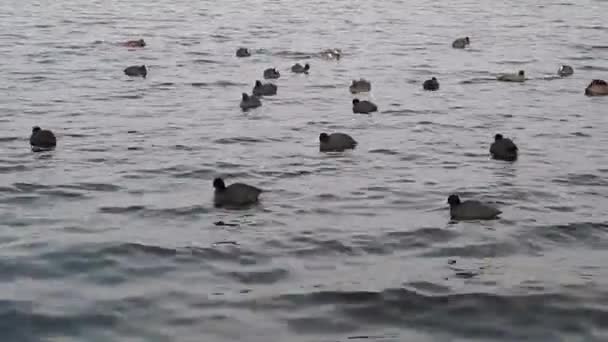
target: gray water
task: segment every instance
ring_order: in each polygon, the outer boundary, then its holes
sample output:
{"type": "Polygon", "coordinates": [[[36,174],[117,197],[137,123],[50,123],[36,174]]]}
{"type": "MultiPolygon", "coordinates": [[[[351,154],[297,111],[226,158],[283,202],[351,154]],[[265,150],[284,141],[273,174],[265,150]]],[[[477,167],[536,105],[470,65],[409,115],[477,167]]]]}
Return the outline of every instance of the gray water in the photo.
{"type": "Polygon", "coordinates": [[[608,118],[608,97],[586,98],[583,90],[593,78],[608,78],[607,0],[556,1],[311,1],[75,1],[4,1],[0,2],[0,128],[0,332],[2,341],[490,341],[606,341],[608,337],[608,118]],[[265,188],[260,206],[240,211],[213,208],[211,180],[216,176],[265,188]],[[493,203],[503,211],[501,220],[451,223],[446,198],[452,193],[493,203]],[[278,96],[263,99],[263,107],[244,113],[238,107],[242,91],[248,93],[265,68],[275,66],[281,71],[278,96]],[[372,80],[371,98],[381,110],[371,115],[352,114],[349,81],[360,76],[372,80]],[[360,144],[354,151],[329,155],[318,152],[318,135],[322,132],[349,132],[360,144]],[[520,159],[513,163],[490,160],[487,150],[496,132],[512,138],[520,147],[520,159]],[[56,151],[32,154],[27,143],[32,125],[54,130],[59,140],[56,151]],[[496,83],[495,74],[525,69],[529,80],[522,84],[496,83]],[[148,79],[130,79],[121,72],[126,66],[148,64],[148,79]],[[341,48],[345,54],[339,62],[316,58],[314,54],[326,48],[341,48]],[[420,84],[434,75],[441,81],[440,92],[424,92],[420,84]],[[451,49],[452,39],[470,35],[472,44],[468,50],[451,49]],[[128,49],[117,43],[142,37],[149,45],[143,49],[128,49]],[[294,62],[311,63],[309,76],[290,74],[294,62]],[[555,77],[559,64],[572,64],[576,74],[562,79],[555,77]],[[254,55],[241,60],[233,55],[238,46],[250,47],[254,55]]]}

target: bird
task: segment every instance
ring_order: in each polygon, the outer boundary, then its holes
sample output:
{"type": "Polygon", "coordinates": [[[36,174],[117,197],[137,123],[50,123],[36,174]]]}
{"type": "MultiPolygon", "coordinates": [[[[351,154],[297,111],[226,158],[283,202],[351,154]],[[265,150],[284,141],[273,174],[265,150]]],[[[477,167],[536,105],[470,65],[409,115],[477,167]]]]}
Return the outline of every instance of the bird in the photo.
{"type": "Polygon", "coordinates": [[[448,203],[450,206],[450,213],[451,219],[458,220],[483,220],[496,219],[502,212],[494,207],[476,200],[469,200],[462,202],[457,194],[453,194],[448,197],[448,203]]]}
{"type": "Polygon", "coordinates": [[[308,72],[310,68],[310,66],[307,62],[303,67],[301,64],[297,63],[291,67],[291,71],[295,73],[308,73],[308,72]]]}
{"type": "Polygon", "coordinates": [[[258,96],[267,96],[276,95],[278,87],[275,84],[269,83],[262,84],[262,82],[258,80],[256,80],[254,87],[252,91],[253,95],[258,96]]]}
{"type": "Polygon", "coordinates": [[[425,90],[434,91],[439,89],[439,83],[436,78],[437,77],[433,77],[429,80],[427,80],[423,82],[423,89],[425,90]]]}
{"type": "Polygon", "coordinates": [[[573,68],[571,66],[567,65],[561,65],[558,70],[558,75],[562,77],[569,76],[573,74],[574,72],[573,68]]]}
{"type": "Polygon", "coordinates": [[[498,81],[513,82],[524,82],[525,80],[525,74],[523,70],[520,70],[517,74],[513,73],[506,73],[500,74],[496,77],[498,81]]]}
{"type": "Polygon", "coordinates": [[[321,152],[339,152],[343,151],[347,149],[354,149],[358,143],[350,135],[343,133],[334,133],[330,134],[324,133],[319,134],[319,141],[320,143],[319,148],[321,152]]]}
{"type": "Polygon", "coordinates": [[[140,76],[144,78],[146,78],[147,74],[147,69],[145,65],[140,65],[142,66],[130,66],[124,69],[124,73],[128,76],[132,77],[136,77],[140,76]]]}
{"type": "Polygon", "coordinates": [[[323,51],[320,54],[321,57],[328,60],[340,60],[342,53],[340,49],[327,49],[323,51]]]}
{"type": "Polygon", "coordinates": [[[242,93],[242,99],[240,103],[240,107],[244,110],[256,108],[262,106],[261,102],[257,96],[253,95],[249,95],[245,93],[242,93]]]}
{"type": "Polygon", "coordinates": [[[125,46],[130,47],[145,47],[146,45],[145,41],[142,39],[138,39],[140,40],[130,40],[122,44],[125,46]]]}
{"type": "Polygon", "coordinates": [[[238,48],[236,52],[236,57],[247,57],[251,56],[251,54],[247,48],[241,48],[243,47],[239,48],[238,48]]]}
{"type": "Polygon", "coordinates": [[[465,37],[463,38],[459,38],[455,40],[452,44],[453,49],[454,48],[463,49],[467,46],[471,44],[470,43],[469,37],[465,37]]]}
{"type": "Polygon", "coordinates": [[[494,142],[490,145],[490,153],[494,159],[509,161],[516,161],[518,154],[518,147],[514,144],[512,140],[508,138],[504,138],[502,134],[496,134],[494,138],[494,142]]]}
{"type": "Polygon", "coordinates": [[[352,80],[352,82],[349,88],[350,92],[354,94],[357,93],[367,92],[371,91],[371,83],[364,79],[362,78],[358,80],[352,80]]]}
{"type": "Polygon", "coordinates": [[[585,90],[585,95],[590,96],[603,96],[608,95],[608,84],[607,82],[603,80],[596,79],[591,82],[585,90]]]}
{"type": "Polygon", "coordinates": [[[213,187],[215,188],[214,195],[214,202],[216,206],[246,206],[254,204],[259,201],[259,196],[262,192],[262,190],[253,186],[241,183],[234,183],[226,187],[224,180],[218,177],[213,180],[213,187]]]}
{"type": "Polygon", "coordinates": [[[366,114],[377,111],[377,106],[371,102],[366,100],[360,101],[360,100],[356,98],[352,100],[353,108],[353,113],[359,113],[366,114]]]}
{"type": "Polygon", "coordinates": [[[263,75],[264,79],[276,79],[280,78],[280,74],[278,70],[275,69],[277,68],[269,68],[265,70],[264,69],[263,75]]]}
{"type": "Polygon", "coordinates": [[[49,130],[43,130],[38,126],[33,126],[30,138],[30,144],[33,151],[39,151],[51,149],[56,147],[56,138],[53,132],[49,130]]]}

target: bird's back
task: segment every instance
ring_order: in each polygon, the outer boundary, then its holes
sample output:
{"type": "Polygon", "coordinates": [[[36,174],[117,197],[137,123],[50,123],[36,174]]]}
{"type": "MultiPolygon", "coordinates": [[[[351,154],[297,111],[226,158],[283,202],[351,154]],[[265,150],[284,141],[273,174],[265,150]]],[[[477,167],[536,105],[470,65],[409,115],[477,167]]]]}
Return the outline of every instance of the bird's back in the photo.
{"type": "Polygon", "coordinates": [[[243,205],[252,204],[258,201],[258,198],[262,191],[261,189],[246,184],[240,183],[234,183],[229,186],[225,189],[221,191],[216,190],[215,195],[215,202],[219,204],[238,205],[243,205]]]}
{"type": "Polygon", "coordinates": [[[50,131],[46,130],[41,130],[31,135],[30,139],[30,143],[32,146],[43,147],[52,147],[56,146],[56,138],[54,134],[50,131]]]}
{"type": "Polygon", "coordinates": [[[486,219],[490,219],[495,218],[503,212],[491,206],[475,200],[468,200],[450,208],[452,218],[457,219],[465,220],[486,219]]]}

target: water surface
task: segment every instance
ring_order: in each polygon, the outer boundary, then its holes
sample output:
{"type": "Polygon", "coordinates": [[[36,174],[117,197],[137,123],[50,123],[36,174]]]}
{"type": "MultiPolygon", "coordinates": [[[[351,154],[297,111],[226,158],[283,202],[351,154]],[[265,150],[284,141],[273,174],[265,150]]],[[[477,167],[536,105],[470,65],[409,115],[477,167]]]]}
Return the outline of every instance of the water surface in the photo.
{"type": "Polygon", "coordinates": [[[582,93],[592,78],[608,79],[608,2],[595,0],[538,2],[519,0],[505,3],[470,1],[221,1],[6,1],[0,3],[0,124],[0,319],[3,341],[559,341],[605,341],[608,337],[608,200],[608,98],[587,98],[582,93]],[[242,212],[217,209],[212,206],[212,178],[219,176],[267,189],[259,206],[242,212]],[[505,213],[497,221],[450,223],[446,198],[453,193],[494,203],[505,213]],[[238,107],[241,93],[249,91],[268,66],[280,69],[278,96],[264,99],[262,108],[244,113],[238,107]],[[348,83],[359,76],[373,81],[371,98],[381,109],[373,115],[353,115],[348,83]],[[337,154],[318,153],[319,132],[349,132],[360,144],[355,151],[337,154]],[[488,159],[488,147],[496,132],[513,138],[522,151],[515,164],[488,159]],[[27,140],[33,124],[52,129],[58,137],[59,147],[51,153],[30,153],[27,140]],[[523,84],[497,83],[494,75],[524,69],[530,79],[523,84]],[[148,79],[130,79],[121,73],[127,65],[149,65],[148,79]],[[345,54],[339,62],[313,57],[325,48],[341,48],[345,54]],[[309,76],[290,74],[289,67],[297,61],[312,64],[309,76]],[[434,75],[441,81],[440,92],[423,92],[421,83],[434,75]],[[128,49],[116,43],[142,37],[149,43],[145,49],[128,49]],[[562,79],[553,77],[562,62],[574,66],[575,75],[562,79]],[[451,49],[453,38],[471,36],[470,50],[451,49]],[[252,58],[238,59],[233,54],[240,45],[253,49],[252,58]]]}

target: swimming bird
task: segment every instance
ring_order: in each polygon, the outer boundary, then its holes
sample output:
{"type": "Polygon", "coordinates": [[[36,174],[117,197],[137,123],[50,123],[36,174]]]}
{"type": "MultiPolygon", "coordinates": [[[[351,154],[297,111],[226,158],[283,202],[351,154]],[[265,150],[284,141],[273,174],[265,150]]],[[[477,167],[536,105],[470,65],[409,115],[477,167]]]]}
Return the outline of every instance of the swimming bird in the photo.
{"type": "Polygon", "coordinates": [[[465,37],[463,38],[459,38],[455,40],[452,44],[453,49],[454,48],[463,49],[467,46],[471,44],[470,43],[469,37],[465,37]]]}
{"type": "Polygon", "coordinates": [[[350,92],[354,94],[356,93],[367,92],[371,91],[371,83],[364,79],[362,78],[358,80],[352,80],[352,82],[349,88],[350,92]]]}
{"type": "Polygon", "coordinates": [[[360,101],[360,100],[356,98],[352,100],[353,108],[353,113],[359,113],[366,114],[377,111],[377,106],[371,102],[366,100],[360,101]]]}
{"type": "Polygon", "coordinates": [[[331,60],[333,59],[338,60],[342,57],[341,56],[342,53],[340,49],[326,49],[320,53],[320,56],[325,59],[331,60]]]}
{"type": "Polygon", "coordinates": [[[236,57],[247,57],[252,56],[247,48],[238,48],[236,52],[236,57]]]}
{"type": "Polygon", "coordinates": [[[146,78],[147,74],[147,69],[145,65],[140,65],[142,66],[130,66],[125,69],[124,68],[124,73],[129,76],[132,77],[136,77],[140,76],[144,78],[146,78]]]}
{"type": "Polygon", "coordinates": [[[524,82],[525,80],[525,75],[523,70],[520,70],[517,74],[513,73],[506,73],[500,74],[496,77],[498,81],[513,82],[524,82]]]}
{"type": "Polygon", "coordinates": [[[517,159],[518,153],[518,148],[510,138],[504,138],[502,134],[496,134],[494,142],[490,145],[490,153],[494,159],[509,161],[513,161],[517,159]]]}
{"type": "Polygon", "coordinates": [[[279,71],[274,68],[269,68],[265,70],[264,69],[263,77],[266,79],[277,79],[281,76],[280,75],[279,71]]]}
{"type": "Polygon", "coordinates": [[[53,132],[49,130],[43,130],[38,126],[34,126],[32,129],[32,133],[30,137],[30,144],[33,151],[38,151],[51,149],[56,146],[56,138],[53,132]]]}
{"type": "Polygon", "coordinates": [[[240,103],[240,107],[244,110],[256,108],[262,106],[261,102],[257,96],[253,95],[249,95],[245,93],[242,93],[242,99],[240,103]]]}
{"type": "Polygon", "coordinates": [[[245,206],[257,203],[262,190],[253,186],[241,183],[234,183],[228,186],[226,186],[222,178],[214,178],[213,185],[215,189],[214,194],[214,202],[216,206],[245,206]]]}
{"type": "Polygon", "coordinates": [[[572,67],[568,65],[561,65],[559,69],[558,70],[558,75],[563,77],[572,75],[574,72],[572,67]]]}
{"type": "Polygon", "coordinates": [[[469,200],[462,202],[457,194],[453,194],[448,197],[448,203],[450,206],[450,213],[451,219],[458,220],[488,220],[497,218],[502,212],[494,207],[476,200],[469,200]]]}
{"type": "Polygon", "coordinates": [[[434,91],[439,89],[439,83],[435,77],[433,77],[429,80],[424,81],[423,85],[423,89],[425,90],[434,91]]]}
{"type": "Polygon", "coordinates": [[[278,87],[275,84],[269,83],[262,84],[262,82],[258,80],[256,80],[252,93],[256,96],[267,96],[276,95],[278,87]]]}
{"type": "Polygon", "coordinates": [[[358,143],[349,135],[344,133],[333,133],[328,135],[327,133],[322,133],[319,135],[320,147],[320,151],[324,152],[328,152],[332,151],[337,152],[343,151],[347,149],[354,149],[358,143]]]}
{"type": "Polygon", "coordinates": [[[297,63],[291,67],[291,71],[295,73],[308,73],[308,72],[310,68],[310,66],[307,62],[303,67],[301,64],[297,63]]]}
{"type": "Polygon", "coordinates": [[[142,39],[138,39],[140,40],[130,40],[124,43],[123,45],[129,47],[145,47],[146,45],[145,41],[142,39]]]}
{"type": "Polygon", "coordinates": [[[590,96],[603,96],[608,95],[608,84],[606,81],[597,79],[591,82],[585,90],[585,95],[590,96]]]}

